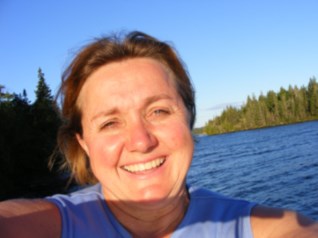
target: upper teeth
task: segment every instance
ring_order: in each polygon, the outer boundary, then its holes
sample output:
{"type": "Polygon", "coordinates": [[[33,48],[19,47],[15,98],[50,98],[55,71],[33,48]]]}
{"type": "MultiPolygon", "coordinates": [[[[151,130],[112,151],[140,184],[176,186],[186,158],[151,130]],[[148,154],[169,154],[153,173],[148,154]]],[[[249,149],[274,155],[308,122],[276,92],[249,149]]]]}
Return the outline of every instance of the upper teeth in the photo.
{"type": "Polygon", "coordinates": [[[145,163],[131,165],[125,166],[123,166],[124,169],[130,172],[139,172],[147,170],[158,167],[164,162],[164,159],[162,158],[154,160],[153,160],[149,162],[145,163]]]}

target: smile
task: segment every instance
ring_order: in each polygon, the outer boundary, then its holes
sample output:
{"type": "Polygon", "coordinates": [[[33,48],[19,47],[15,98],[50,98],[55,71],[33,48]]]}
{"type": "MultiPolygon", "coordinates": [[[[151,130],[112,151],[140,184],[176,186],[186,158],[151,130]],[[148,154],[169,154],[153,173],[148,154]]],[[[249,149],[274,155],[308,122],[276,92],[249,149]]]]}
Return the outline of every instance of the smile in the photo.
{"type": "Polygon", "coordinates": [[[144,163],[137,164],[124,166],[122,168],[127,171],[133,173],[142,172],[153,169],[159,167],[164,163],[165,159],[164,158],[161,158],[154,160],[144,163]]]}

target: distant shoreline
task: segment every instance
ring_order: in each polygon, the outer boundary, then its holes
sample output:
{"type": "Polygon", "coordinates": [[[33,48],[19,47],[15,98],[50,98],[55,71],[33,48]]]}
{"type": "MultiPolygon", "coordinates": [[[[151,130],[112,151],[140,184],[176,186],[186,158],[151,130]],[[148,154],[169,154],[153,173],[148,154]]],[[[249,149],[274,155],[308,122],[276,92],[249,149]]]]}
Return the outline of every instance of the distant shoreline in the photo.
{"type": "Polygon", "coordinates": [[[194,128],[193,130],[193,134],[197,136],[211,136],[215,135],[230,134],[245,131],[250,131],[262,129],[273,128],[278,127],[291,125],[296,124],[300,124],[304,123],[317,121],[318,123],[318,119],[310,119],[312,120],[307,120],[303,121],[288,123],[284,123],[276,125],[271,125],[262,127],[247,129],[233,131],[225,132],[221,133],[209,134],[203,132],[201,133],[195,131],[203,130],[204,128],[205,127],[198,128],[194,128]]]}

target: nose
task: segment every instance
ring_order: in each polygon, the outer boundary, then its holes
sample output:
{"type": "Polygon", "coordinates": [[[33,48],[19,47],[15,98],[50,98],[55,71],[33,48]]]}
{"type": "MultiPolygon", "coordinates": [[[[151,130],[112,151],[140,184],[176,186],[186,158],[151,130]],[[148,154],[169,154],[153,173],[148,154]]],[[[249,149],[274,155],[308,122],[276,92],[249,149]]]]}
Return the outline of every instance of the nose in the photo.
{"type": "Polygon", "coordinates": [[[141,121],[143,120],[139,120],[132,123],[128,126],[128,130],[127,134],[126,145],[127,150],[131,152],[139,152],[144,153],[148,152],[155,147],[158,143],[156,136],[152,134],[151,129],[150,131],[149,126],[146,125],[146,122],[141,121]]]}

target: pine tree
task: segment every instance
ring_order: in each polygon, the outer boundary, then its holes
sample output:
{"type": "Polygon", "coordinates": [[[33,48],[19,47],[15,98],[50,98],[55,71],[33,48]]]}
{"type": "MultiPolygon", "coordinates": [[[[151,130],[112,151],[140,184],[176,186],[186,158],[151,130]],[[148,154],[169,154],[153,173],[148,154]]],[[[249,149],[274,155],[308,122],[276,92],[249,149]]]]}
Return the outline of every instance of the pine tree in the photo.
{"type": "Polygon", "coordinates": [[[40,67],[38,70],[38,81],[37,88],[35,92],[36,96],[36,99],[35,104],[43,104],[43,103],[47,105],[47,104],[52,102],[53,97],[52,97],[50,88],[48,86],[45,81],[44,74],[41,69],[40,67]]]}
{"type": "Polygon", "coordinates": [[[204,132],[208,134],[216,134],[239,130],[253,129],[268,126],[273,126],[310,120],[318,120],[318,84],[315,77],[310,79],[307,89],[304,86],[299,89],[296,87],[289,86],[288,90],[281,88],[278,94],[271,90],[264,96],[262,93],[257,100],[254,95],[247,97],[246,104],[241,107],[241,109],[237,109],[229,107],[219,116],[209,121],[203,129],[204,132]]]}
{"type": "Polygon", "coordinates": [[[7,92],[5,92],[5,87],[4,85],[0,85],[0,103],[4,101],[9,101],[13,99],[14,97],[14,95],[7,92]]]}
{"type": "Polygon", "coordinates": [[[315,117],[318,116],[318,85],[316,81],[315,77],[314,77],[310,79],[308,86],[308,93],[309,111],[311,115],[315,117]]]}
{"type": "MultiPolygon", "coordinates": [[[[0,201],[8,198],[27,197],[42,197],[57,192],[63,192],[65,187],[64,181],[60,179],[57,169],[50,171],[48,167],[48,159],[52,153],[56,145],[56,136],[60,121],[51,92],[45,81],[44,75],[41,69],[38,70],[38,84],[35,91],[36,95],[36,99],[34,103],[30,104],[25,90],[20,94],[13,93],[13,94],[6,93],[5,87],[0,85],[0,179],[2,183],[0,191],[0,201]]],[[[60,158],[56,158],[58,163],[60,158]]]]}

